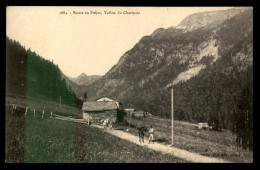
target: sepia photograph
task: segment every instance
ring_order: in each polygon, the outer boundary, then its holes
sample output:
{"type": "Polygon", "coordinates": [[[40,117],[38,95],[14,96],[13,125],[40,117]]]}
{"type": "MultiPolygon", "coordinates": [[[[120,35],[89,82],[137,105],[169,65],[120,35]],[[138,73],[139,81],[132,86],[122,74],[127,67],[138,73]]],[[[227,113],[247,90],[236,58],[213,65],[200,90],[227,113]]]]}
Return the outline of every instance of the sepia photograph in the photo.
{"type": "Polygon", "coordinates": [[[253,6],[192,6],[172,7],[116,6],[6,6],[6,30],[5,117],[5,163],[253,163],[253,6]]]}

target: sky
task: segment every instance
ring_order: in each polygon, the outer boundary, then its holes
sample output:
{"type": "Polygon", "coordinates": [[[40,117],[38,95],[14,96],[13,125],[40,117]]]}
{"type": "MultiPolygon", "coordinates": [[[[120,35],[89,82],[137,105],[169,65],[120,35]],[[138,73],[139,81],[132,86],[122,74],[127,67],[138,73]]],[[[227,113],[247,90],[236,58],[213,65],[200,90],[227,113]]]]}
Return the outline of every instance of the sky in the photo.
{"type": "Polygon", "coordinates": [[[6,10],[6,35],[10,38],[20,42],[27,49],[29,48],[44,58],[52,61],[57,64],[64,74],[70,77],[76,77],[83,73],[87,75],[103,75],[111,69],[119,60],[122,55],[129,50],[144,36],[152,34],[154,30],[161,28],[165,28],[177,26],[185,17],[193,13],[208,11],[229,9],[233,7],[90,7],[69,7],[57,6],[53,7],[35,6],[8,6],[6,10]],[[124,11],[131,12],[135,12],[135,14],[124,14],[124,11]],[[111,12],[116,14],[107,14],[103,11],[111,12]],[[62,11],[68,14],[61,14],[62,11]],[[79,14],[81,12],[84,14],[79,14]]]}

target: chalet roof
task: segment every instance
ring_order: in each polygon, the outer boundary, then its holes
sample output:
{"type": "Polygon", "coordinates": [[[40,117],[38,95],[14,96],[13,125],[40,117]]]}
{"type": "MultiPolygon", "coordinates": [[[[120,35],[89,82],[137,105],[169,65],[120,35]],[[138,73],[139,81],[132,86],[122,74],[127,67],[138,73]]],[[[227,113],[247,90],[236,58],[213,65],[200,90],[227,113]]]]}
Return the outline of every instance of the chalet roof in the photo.
{"type": "Polygon", "coordinates": [[[84,102],[83,105],[82,110],[85,111],[100,111],[115,110],[117,109],[117,105],[116,102],[112,101],[114,102],[99,101],[101,102],[94,101],[90,101],[88,102],[84,102]]]}
{"type": "Polygon", "coordinates": [[[111,100],[113,100],[114,102],[114,100],[108,97],[104,96],[100,97],[99,98],[95,99],[96,101],[100,99],[105,98],[111,100]]]}

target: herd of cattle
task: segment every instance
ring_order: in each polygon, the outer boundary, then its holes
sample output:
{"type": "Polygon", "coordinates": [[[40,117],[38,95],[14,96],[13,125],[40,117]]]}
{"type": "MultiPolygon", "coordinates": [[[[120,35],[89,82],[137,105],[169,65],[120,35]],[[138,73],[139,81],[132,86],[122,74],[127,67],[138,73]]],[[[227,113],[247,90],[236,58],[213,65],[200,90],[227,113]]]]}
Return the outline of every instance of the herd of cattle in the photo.
{"type": "MultiPolygon", "coordinates": [[[[93,118],[88,114],[83,114],[83,120],[84,118],[87,122],[89,126],[91,123],[102,124],[103,128],[106,129],[112,130],[114,122],[115,124],[116,122],[116,118],[114,117],[109,117],[101,118],[101,117],[97,119],[98,118],[93,118]]],[[[144,142],[144,136],[147,131],[148,133],[148,128],[144,126],[140,127],[138,127],[137,130],[139,135],[139,139],[140,143],[143,142],[144,142]]]]}
{"type": "Polygon", "coordinates": [[[88,114],[83,114],[83,120],[84,118],[87,122],[89,126],[91,124],[93,123],[102,124],[103,128],[106,129],[110,129],[110,131],[113,127],[113,125],[116,121],[116,118],[112,117],[108,117],[102,118],[102,117],[97,119],[97,118],[94,119],[93,117],[88,114]]]}

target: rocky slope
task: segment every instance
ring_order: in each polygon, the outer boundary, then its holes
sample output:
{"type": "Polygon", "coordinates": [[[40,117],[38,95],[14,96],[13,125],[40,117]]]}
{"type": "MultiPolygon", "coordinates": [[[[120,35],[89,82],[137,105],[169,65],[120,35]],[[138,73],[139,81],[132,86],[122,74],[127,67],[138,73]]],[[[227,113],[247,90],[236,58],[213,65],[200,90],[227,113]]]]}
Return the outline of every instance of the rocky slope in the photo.
{"type": "Polygon", "coordinates": [[[229,19],[233,17],[235,15],[246,10],[251,9],[249,8],[242,7],[238,7],[227,10],[213,11],[198,13],[197,13],[190,15],[180,22],[178,26],[175,28],[191,30],[196,29],[200,27],[206,26],[215,23],[220,23],[227,19],[229,19]]]}

